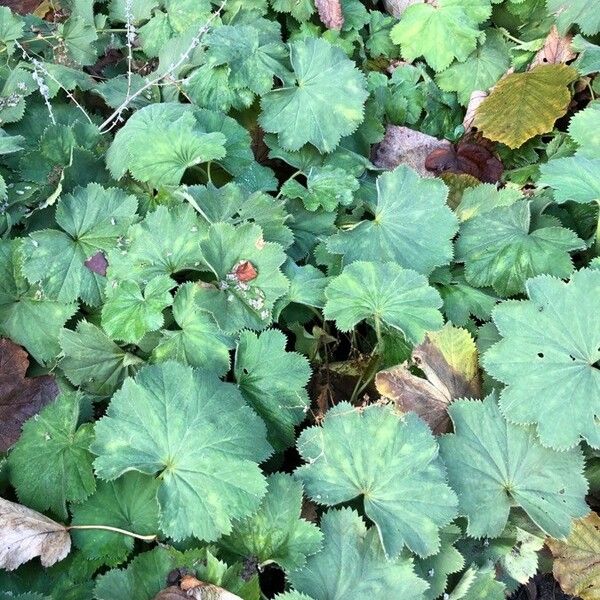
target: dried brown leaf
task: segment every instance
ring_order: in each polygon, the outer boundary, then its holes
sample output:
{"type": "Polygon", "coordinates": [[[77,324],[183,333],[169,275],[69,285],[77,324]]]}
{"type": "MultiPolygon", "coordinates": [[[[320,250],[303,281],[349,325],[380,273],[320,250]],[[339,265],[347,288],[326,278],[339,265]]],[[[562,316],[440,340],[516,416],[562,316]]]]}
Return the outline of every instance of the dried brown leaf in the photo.
{"type": "Polygon", "coordinates": [[[33,510],[19,504],[0,498],[0,567],[10,571],[35,557],[39,556],[43,566],[48,567],[65,558],[69,553],[71,546],[71,539],[66,527],[33,510]]]}
{"type": "Polygon", "coordinates": [[[432,177],[432,173],[425,168],[426,157],[434,151],[450,151],[452,147],[449,141],[439,139],[409,128],[395,125],[387,125],[384,139],[373,148],[372,157],[373,164],[381,168],[391,170],[402,164],[406,165],[414,169],[422,176],[432,177]]]}
{"type": "Polygon", "coordinates": [[[469,131],[473,128],[473,124],[477,108],[478,108],[488,95],[487,92],[479,90],[474,90],[471,95],[469,101],[463,121],[463,126],[465,131],[469,131]]]}
{"type": "Polygon", "coordinates": [[[47,375],[26,379],[25,374],[29,364],[28,354],[19,346],[8,339],[0,339],[0,452],[5,452],[17,441],[21,433],[21,428],[24,422],[57,397],[59,390],[53,376],[47,375]]]}
{"type": "Polygon", "coordinates": [[[202,582],[191,576],[185,576],[178,586],[170,586],[162,590],[155,596],[153,600],[179,600],[183,599],[202,600],[242,600],[240,597],[218,586],[202,582]]]}
{"type": "Polygon", "coordinates": [[[341,0],[315,0],[315,4],[321,21],[328,29],[339,30],[344,26],[344,18],[341,5],[341,0]]]}
{"type": "Polygon", "coordinates": [[[570,535],[567,540],[562,541],[549,538],[546,542],[554,557],[553,570],[554,575],[566,593],[578,596],[584,600],[600,600],[600,516],[592,511],[588,516],[582,519],[575,521],[570,535]]]}
{"type": "Polygon", "coordinates": [[[578,56],[573,51],[571,47],[573,36],[569,34],[565,36],[560,35],[555,24],[547,37],[543,47],[535,56],[529,68],[531,69],[538,65],[545,64],[557,64],[569,62],[578,56]]]}
{"type": "Polygon", "coordinates": [[[481,391],[476,346],[471,336],[466,330],[448,325],[440,331],[429,333],[424,342],[415,348],[412,355],[412,361],[378,373],[376,377],[376,386],[380,394],[394,401],[403,412],[413,411],[422,417],[436,434],[444,433],[450,430],[450,421],[447,411],[447,406],[452,400],[465,397],[475,398],[480,397],[481,391]],[[410,372],[410,367],[417,366],[424,373],[426,380],[410,372]]]}
{"type": "Polygon", "coordinates": [[[0,6],[5,6],[9,8],[14,12],[24,15],[34,13],[40,4],[42,4],[41,0],[0,0],[0,6]]]}

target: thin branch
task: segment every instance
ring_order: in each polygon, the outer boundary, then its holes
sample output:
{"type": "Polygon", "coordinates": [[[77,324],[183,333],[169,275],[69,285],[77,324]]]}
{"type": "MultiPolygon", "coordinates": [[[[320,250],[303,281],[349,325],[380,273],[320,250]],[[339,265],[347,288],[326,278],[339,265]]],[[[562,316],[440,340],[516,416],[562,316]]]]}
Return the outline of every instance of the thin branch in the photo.
{"type": "Polygon", "coordinates": [[[100,525],[71,525],[66,527],[67,530],[104,530],[122,534],[138,539],[146,541],[153,541],[157,539],[157,535],[142,535],[138,534],[119,528],[110,526],[100,525]]]}
{"type": "Polygon", "coordinates": [[[170,66],[166,72],[148,81],[142,87],[132,94],[128,94],[123,102],[100,126],[100,132],[108,132],[121,118],[122,113],[126,110],[133,100],[158,83],[165,78],[169,77],[179,69],[189,57],[194,50],[199,44],[204,35],[208,32],[213,21],[219,16],[228,0],[223,0],[220,6],[211,16],[205,24],[201,27],[193,38],[189,46],[181,55],[178,61],[170,66]]]}

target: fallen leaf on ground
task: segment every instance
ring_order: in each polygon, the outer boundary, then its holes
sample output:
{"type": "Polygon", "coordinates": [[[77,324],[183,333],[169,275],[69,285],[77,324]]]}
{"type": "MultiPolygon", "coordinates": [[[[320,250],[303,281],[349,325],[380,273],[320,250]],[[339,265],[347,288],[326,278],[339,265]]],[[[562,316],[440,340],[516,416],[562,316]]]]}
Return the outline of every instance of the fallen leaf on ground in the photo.
{"type": "Polygon", "coordinates": [[[3,0],[0,2],[0,6],[5,6],[9,8],[14,12],[23,15],[34,13],[40,4],[42,4],[41,0],[3,0]]]}
{"type": "Polygon", "coordinates": [[[427,157],[425,161],[425,168],[439,176],[448,172],[456,174],[466,174],[486,183],[495,183],[499,181],[504,171],[503,164],[493,151],[493,144],[479,135],[467,135],[454,146],[450,145],[446,147],[433,150],[427,157]]]}
{"type": "Polygon", "coordinates": [[[582,519],[575,521],[570,536],[564,541],[550,539],[546,542],[554,557],[553,570],[554,575],[565,592],[579,597],[583,600],[600,600],[600,516],[594,512],[590,514],[582,519]]]}
{"type": "Polygon", "coordinates": [[[474,90],[471,95],[469,101],[463,121],[463,126],[466,131],[470,131],[473,127],[476,112],[478,108],[487,97],[488,93],[484,91],[478,90],[474,90]]]}
{"type": "Polygon", "coordinates": [[[547,37],[543,47],[535,56],[529,68],[531,69],[538,65],[545,64],[556,64],[565,63],[575,59],[577,55],[573,51],[571,47],[573,36],[569,34],[565,36],[560,35],[556,26],[554,25],[547,37]]]}
{"type": "Polygon", "coordinates": [[[425,162],[428,155],[437,150],[450,152],[453,146],[446,140],[440,140],[432,136],[402,126],[388,125],[386,131],[384,139],[373,148],[372,159],[374,164],[378,167],[391,170],[402,164],[406,165],[417,171],[422,176],[432,177],[432,173],[426,169],[425,162]]]}
{"type": "Polygon", "coordinates": [[[0,452],[6,452],[20,437],[22,424],[52,401],[58,394],[59,390],[53,376],[47,375],[30,378],[24,377],[30,362],[25,350],[8,339],[0,339],[0,452]]]}
{"type": "Polygon", "coordinates": [[[240,597],[218,586],[203,582],[191,575],[184,575],[181,579],[178,585],[170,586],[162,590],[155,596],[153,600],[173,600],[188,599],[199,600],[242,600],[240,597]]]}
{"type": "Polygon", "coordinates": [[[48,567],[65,558],[69,553],[71,546],[71,539],[66,527],[52,520],[38,512],[16,503],[0,498],[0,567],[10,571],[35,557],[39,556],[43,566],[48,567]]]}
{"type": "Polygon", "coordinates": [[[571,94],[568,85],[579,77],[578,72],[572,67],[562,64],[542,64],[525,73],[511,73],[499,81],[490,94],[477,109],[474,122],[475,127],[488,139],[501,142],[513,149],[520,147],[527,141],[537,135],[551,131],[556,121],[566,113],[571,99],[571,94]]]}
{"type": "Polygon", "coordinates": [[[387,370],[381,371],[376,375],[376,387],[381,395],[392,400],[405,412],[413,411],[423,418],[437,435],[450,431],[450,421],[447,411],[448,404],[453,400],[459,398],[476,398],[481,395],[476,346],[470,334],[464,329],[447,325],[441,331],[429,333],[424,342],[414,349],[411,362],[402,364],[387,370]],[[426,379],[413,374],[409,369],[416,366],[423,372],[426,379]]]}
{"type": "Polygon", "coordinates": [[[315,0],[315,4],[321,21],[328,29],[339,30],[344,26],[344,18],[341,5],[341,0],[315,0]]]}

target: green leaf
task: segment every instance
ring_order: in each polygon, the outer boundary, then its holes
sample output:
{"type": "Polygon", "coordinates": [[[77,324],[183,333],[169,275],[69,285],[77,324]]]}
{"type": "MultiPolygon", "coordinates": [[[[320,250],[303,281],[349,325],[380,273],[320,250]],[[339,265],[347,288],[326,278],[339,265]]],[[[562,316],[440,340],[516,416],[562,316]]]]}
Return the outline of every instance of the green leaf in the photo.
{"type": "Polygon", "coordinates": [[[285,351],[287,339],[279,330],[267,330],[258,335],[244,330],[240,335],[235,355],[234,374],[238,386],[247,403],[263,418],[267,426],[268,440],[275,450],[282,450],[294,444],[294,426],[299,424],[304,418],[310,403],[306,389],[311,373],[308,361],[298,353],[285,351]]]}
{"type": "Polygon", "coordinates": [[[65,48],[73,60],[82,65],[91,65],[95,63],[98,53],[94,43],[98,38],[96,28],[93,24],[87,23],[82,17],[72,16],[66,21],[58,26],[58,31],[65,48]]]}
{"type": "Polygon", "coordinates": [[[158,0],[111,0],[109,7],[109,16],[112,21],[123,23],[127,21],[126,17],[128,6],[132,16],[132,23],[135,25],[150,18],[152,14],[152,10],[158,6],[158,0]]]}
{"type": "Polygon", "coordinates": [[[6,6],[2,6],[0,9],[0,43],[5,46],[9,54],[11,53],[14,47],[14,42],[19,39],[22,35],[24,24],[22,19],[16,15],[6,6]]]}
{"type": "Polygon", "coordinates": [[[400,45],[404,59],[411,62],[420,56],[424,57],[428,64],[436,71],[443,71],[456,59],[463,63],[475,49],[479,40],[484,37],[478,26],[491,16],[491,5],[489,0],[439,0],[434,4],[415,4],[408,6],[401,19],[391,31],[391,38],[393,42],[400,45]]]}
{"type": "Polygon", "coordinates": [[[443,303],[439,295],[429,284],[426,277],[408,269],[404,269],[393,263],[375,263],[359,261],[344,268],[342,274],[332,279],[325,291],[327,302],[324,309],[324,317],[329,320],[335,320],[338,328],[343,331],[350,331],[361,321],[367,319],[376,323],[383,323],[402,332],[408,341],[416,344],[422,342],[427,331],[440,329],[443,323],[439,309],[443,303]]]}
{"type": "Polygon", "coordinates": [[[554,199],[560,204],[570,201],[585,203],[600,201],[600,182],[598,178],[598,173],[600,169],[600,158],[594,159],[589,159],[581,156],[553,159],[540,166],[541,174],[538,185],[552,187],[554,199]]]}
{"type": "Polygon", "coordinates": [[[100,328],[86,321],[80,321],[75,331],[68,329],[61,329],[59,339],[63,357],[59,364],[66,377],[74,386],[79,386],[93,394],[101,396],[109,396],[119,387],[127,376],[132,376],[143,363],[143,359],[123,350],[110,339],[100,328]]]}
{"type": "Polygon", "coordinates": [[[307,557],[319,551],[321,547],[322,535],[320,531],[315,525],[300,518],[302,503],[302,485],[289,474],[277,473],[269,476],[267,492],[257,513],[250,517],[234,524],[231,534],[222,539],[220,543],[226,550],[241,558],[256,557],[260,564],[275,562],[287,572],[300,568],[305,564],[307,557]]]}
{"type": "Polygon", "coordinates": [[[464,190],[460,203],[455,211],[460,221],[466,221],[481,214],[489,212],[501,206],[509,206],[524,197],[521,190],[510,187],[505,187],[499,190],[494,184],[484,183],[464,190]]]}
{"type": "Polygon", "coordinates": [[[165,276],[157,276],[148,282],[143,291],[137,282],[129,280],[120,281],[116,286],[108,286],[106,301],[102,309],[102,327],[111,338],[130,343],[138,343],[146,333],[160,329],[163,324],[163,310],[172,304],[173,300],[170,291],[176,284],[173,280],[165,276]]]}
{"type": "Polygon", "coordinates": [[[318,503],[331,506],[363,496],[365,514],[375,523],[386,555],[392,558],[397,557],[405,546],[420,556],[436,554],[440,545],[439,529],[449,523],[455,516],[457,500],[453,491],[445,484],[445,470],[438,456],[437,442],[426,424],[413,413],[402,415],[389,406],[369,406],[364,409],[356,409],[346,402],[341,402],[327,412],[322,427],[315,426],[303,431],[298,440],[298,451],[307,463],[296,470],[296,474],[304,483],[307,494],[318,503]]]}
{"type": "Polygon", "coordinates": [[[425,593],[425,597],[429,600],[434,600],[442,595],[446,588],[449,575],[456,573],[463,569],[465,561],[463,557],[453,544],[458,540],[461,534],[460,528],[452,524],[440,531],[441,545],[439,552],[433,556],[423,559],[417,559],[415,566],[415,570],[418,576],[429,583],[429,588],[425,593]]]}
{"type": "Polygon", "coordinates": [[[546,0],[548,11],[556,16],[556,22],[561,32],[565,34],[573,24],[577,24],[583,33],[587,35],[592,35],[600,32],[600,0],[546,0]]]}
{"type": "Polygon", "coordinates": [[[577,143],[578,147],[576,154],[578,156],[584,156],[591,159],[600,158],[600,137],[598,134],[600,127],[600,103],[594,103],[588,105],[585,109],[578,112],[572,117],[568,130],[571,138],[577,143]]]}
{"type": "Polygon", "coordinates": [[[513,149],[520,147],[528,140],[537,135],[551,131],[557,119],[565,114],[571,100],[571,94],[568,85],[579,77],[575,68],[562,64],[538,65],[531,70],[523,73],[512,73],[503,78],[477,109],[475,115],[474,126],[488,139],[501,142],[513,149]]]}
{"type": "Polygon", "coordinates": [[[488,373],[506,385],[501,394],[500,407],[511,423],[536,423],[538,433],[543,444],[561,450],[575,446],[583,436],[593,447],[600,447],[600,426],[596,417],[600,412],[600,370],[597,365],[600,358],[600,322],[594,300],[600,292],[600,271],[583,269],[574,273],[569,284],[547,276],[537,277],[527,282],[528,301],[503,303],[493,311],[493,320],[503,338],[485,353],[483,364],[488,373]]]}
{"type": "Polygon", "coordinates": [[[58,339],[59,332],[66,322],[77,311],[77,305],[73,303],[63,303],[47,299],[39,288],[28,284],[21,274],[21,262],[18,253],[19,244],[17,240],[9,241],[0,240],[0,333],[7,336],[17,343],[24,346],[37,361],[43,364],[55,358],[60,350],[58,339]]]}
{"type": "Polygon", "coordinates": [[[128,170],[136,180],[149,183],[156,187],[174,185],[178,185],[186,169],[197,164],[223,158],[225,154],[225,135],[216,132],[206,133],[197,123],[193,109],[188,105],[176,103],[160,103],[147,106],[135,112],[117,133],[106,155],[107,165],[113,177],[119,180],[128,170]]]}
{"type": "Polygon", "coordinates": [[[279,267],[285,262],[285,254],[280,245],[264,241],[262,231],[258,226],[251,223],[244,223],[236,227],[228,223],[215,223],[210,227],[207,238],[200,243],[204,261],[215,278],[214,285],[202,287],[197,297],[198,305],[212,314],[223,331],[227,333],[233,333],[244,328],[263,330],[271,321],[271,314],[275,301],[287,291],[288,282],[279,267]],[[241,280],[236,270],[247,261],[256,273],[256,277],[246,281],[241,280]]]}
{"type": "Polygon", "coordinates": [[[269,456],[270,448],[265,439],[266,432],[263,423],[246,405],[234,386],[222,382],[212,375],[172,362],[167,362],[140,370],[135,379],[127,379],[120,390],[114,395],[105,416],[95,423],[96,438],[90,449],[98,456],[94,463],[98,477],[110,481],[131,470],[152,475],[159,473],[158,501],[160,508],[160,527],[165,534],[176,540],[192,535],[205,540],[214,540],[231,530],[231,519],[239,519],[257,510],[266,488],[266,483],[257,464],[269,456]]]}
{"type": "Polygon", "coordinates": [[[305,567],[290,573],[289,578],[294,588],[315,600],[361,600],[365,598],[410,598],[416,600],[421,600],[428,584],[416,576],[413,569],[412,559],[403,557],[389,560],[385,555],[375,527],[367,529],[362,519],[356,512],[346,508],[339,510],[330,510],[322,516],[321,526],[324,536],[324,545],[322,551],[309,558],[305,567]]]}
{"type": "Polygon", "coordinates": [[[270,0],[270,4],[274,11],[281,13],[288,13],[299,22],[306,22],[315,12],[314,0],[270,0]]]}
{"type": "Polygon", "coordinates": [[[201,288],[195,283],[187,282],[178,289],[173,302],[173,316],[180,330],[163,330],[161,340],[154,350],[152,356],[158,362],[163,362],[170,359],[211,372],[218,376],[224,376],[229,369],[230,363],[229,351],[233,346],[231,338],[222,333],[211,314],[198,308],[197,299],[201,292],[201,288]]]}
{"type": "Polygon", "coordinates": [[[461,225],[460,236],[456,244],[456,260],[465,263],[465,274],[468,282],[477,287],[492,286],[497,293],[503,296],[510,296],[523,292],[527,279],[542,274],[549,274],[558,277],[568,277],[574,269],[569,252],[585,248],[585,242],[577,237],[572,231],[561,227],[544,227],[531,231],[531,207],[528,201],[522,200],[505,207],[500,207],[475,217],[461,225]]]}
{"type": "Polygon", "coordinates": [[[290,44],[290,59],[297,84],[276,89],[263,96],[261,103],[262,112],[259,121],[265,131],[278,134],[279,143],[287,150],[297,150],[309,142],[322,152],[331,152],[338,144],[341,138],[354,132],[363,120],[363,105],[368,95],[364,76],[346,56],[343,51],[320,39],[310,38],[303,41],[297,41],[290,44]]]}
{"type": "Polygon", "coordinates": [[[481,45],[463,62],[457,62],[436,76],[436,81],[442,90],[452,92],[457,92],[459,101],[464,106],[468,105],[472,92],[477,91],[486,91],[493,86],[508,69],[511,64],[511,57],[509,49],[500,32],[493,30],[486,32],[485,42],[481,45]]]}
{"type": "Polygon", "coordinates": [[[443,436],[440,441],[441,454],[447,467],[449,480],[459,497],[459,512],[468,518],[467,533],[474,537],[497,537],[504,531],[512,505],[521,507],[538,527],[551,536],[561,538],[568,535],[572,519],[584,516],[590,511],[585,502],[587,483],[583,475],[583,455],[579,449],[563,452],[556,452],[541,445],[532,430],[516,426],[504,421],[493,395],[483,401],[457,400],[448,408],[456,433],[443,436]]]}
{"type": "MultiPolygon", "coordinates": [[[[101,525],[119,528],[141,535],[150,535],[158,533],[158,505],[156,501],[157,481],[150,477],[136,472],[130,472],[111,482],[99,482],[95,493],[82,504],[72,506],[72,525],[101,525]]],[[[120,533],[103,530],[81,530],[73,529],[72,534],[75,544],[88,559],[103,559],[109,564],[116,564],[126,559],[133,549],[134,539],[120,533]]]]}
{"type": "Polygon", "coordinates": [[[144,220],[130,227],[127,233],[127,239],[119,243],[117,248],[108,254],[109,267],[107,273],[109,287],[123,280],[132,280],[142,284],[158,276],[171,276],[183,270],[199,270],[203,256],[200,250],[200,241],[206,234],[206,228],[202,226],[193,208],[189,204],[169,208],[160,205],[155,211],[147,214],[144,220]]]}
{"type": "Polygon", "coordinates": [[[32,284],[39,283],[39,289],[50,298],[69,303],[80,297],[88,304],[95,306],[101,303],[106,278],[90,269],[84,263],[98,252],[107,252],[116,247],[120,237],[124,235],[135,216],[137,205],[135,197],[115,188],[106,189],[91,182],[86,188],[78,188],[73,194],[64,196],[58,201],[55,218],[62,231],[49,229],[34,232],[22,242],[23,264],[23,273],[32,284]]]}
{"type": "Polygon", "coordinates": [[[282,187],[282,193],[289,198],[300,198],[308,211],[315,211],[320,208],[330,212],[336,210],[339,205],[346,206],[353,202],[353,193],[359,189],[359,182],[354,176],[343,169],[327,166],[322,168],[310,168],[306,178],[306,188],[294,179],[289,179],[282,187]]]}
{"type": "Polygon", "coordinates": [[[17,492],[20,502],[31,508],[41,511],[50,510],[63,519],[67,518],[66,502],[83,502],[95,489],[95,482],[92,470],[92,462],[93,458],[88,449],[93,437],[92,425],[88,423],[79,426],[81,397],[73,393],[63,393],[54,402],[28,421],[23,426],[22,435],[9,454],[10,479],[17,492]]]}
{"type": "Polygon", "coordinates": [[[588,75],[600,71],[600,46],[593,44],[578,34],[573,39],[571,45],[573,51],[578,53],[578,58],[572,65],[583,75],[588,75]]]}
{"type": "Polygon", "coordinates": [[[263,95],[272,89],[274,76],[283,76],[288,72],[283,65],[287,58],[287,50],[281,39],[280,25],[275,21],[269,21],[265,19],[257,19],[249,24],[239,25],[225,25],[214,29],[206,38],[207,49],[206,58],[210,65],[218,67],[224,65],[228,65],[228,83],[234,88],[247,88],[256,94],[263,95]]]}
{"type": "Polygon", "coordinates": [[[413,170],[403,165],[392,171],[381,175],[377,180],[377,200],[374,211],[374,219],[362,221],[352,228],[339,232],[327,240],[327,249],[336,254],[342,254],[345,265],[357,260],[382,261],[394,261],[403,267],[412,269],[427,275],[436,267],[448,263],[452,257],[452,240],[457,230],[457,219],[446,204],[448,189],[441,180],[430,178],[422,178],[413,170]],[[423,228],[423,222],[428,222],[428,228],[423,228]]]}

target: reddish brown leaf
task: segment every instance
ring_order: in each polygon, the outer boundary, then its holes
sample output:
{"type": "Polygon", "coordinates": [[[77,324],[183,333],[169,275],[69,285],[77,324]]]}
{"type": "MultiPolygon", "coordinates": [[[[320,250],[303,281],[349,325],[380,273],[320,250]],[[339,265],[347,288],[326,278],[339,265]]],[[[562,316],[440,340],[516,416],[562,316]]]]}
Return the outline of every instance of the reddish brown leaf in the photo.
{"type": "Polygon", "coordinates": [[[255,279],[258,274],[255,268],[251,262],[247,260],[242,260],[236,264],[233,268],[233,273],[238,281],[246,283],[247,282],[255,279]]]}
{"type": "Polygon", "coordinates": [[[328,29],[336,30],[340,30],[344,24],[344,18],[340,0],[315,0],[315,4],[321,21],[328,29]]]}
{"type": "Polygon", "coordinates": [[[391,170],[402,164],[406,165],[414,169],[422,176],[433,176],[425,167],[426,158],[434,151],[448,152],[452,150],[452,145],[446,140],[441,140],[406,127],[391,125],[387,125],[384,139],[378,144],[373,147],[372,156],[372,162],[378,167],[391,170]]]}
{"type": "Polygon", "coordinates": [[[37,413],[57,396],[59,391],[53,376],[47,375],[26,379],[25,374],[29,364],[28,355],[21,347],[6,339],[0,339],[0,451],[5,452],[18,440],[23,423],[32,416],[37,413]]]}
{"type": "Polygon", "coordinates": [[[38,7],[42,3],[41,0],[0,0],[0,6],[5,6],[9,8],[14,12],[24,15],[33,13],[38,7]]]}
{"type": "Polygon", "coordinates": [[[84,265],[91,271],[102,276],[106,276],[107,266],[108,268],[108,262],[103,252],[99,251],[84,262],[84,265]]]}
{"type": "Polygon", "coordinates": [[[447,172],[458,174],[466,174],[476,178],[482,182],[495,183],[499,181],[503,173],[503,166],[501,161],[492,151],[493,145],[482,137],[467,135],[455,146],[433,150],[427,157],[425,163],[426,169],[438,175],[447,172]]]}

